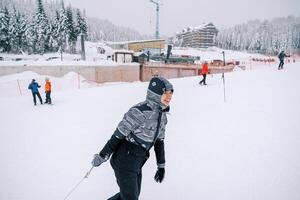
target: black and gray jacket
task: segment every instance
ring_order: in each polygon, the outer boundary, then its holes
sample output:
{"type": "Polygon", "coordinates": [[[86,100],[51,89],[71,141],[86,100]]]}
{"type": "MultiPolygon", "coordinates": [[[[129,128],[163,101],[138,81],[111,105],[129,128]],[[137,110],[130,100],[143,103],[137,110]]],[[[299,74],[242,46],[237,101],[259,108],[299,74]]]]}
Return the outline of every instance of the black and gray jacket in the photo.
{"type": "Polygon", "coordinates": [[[147,92],[146,101],[140,103],[130,108],[128,112],[124,116],[122,120],[118,125],[114,133],[111,138],[104,147],[100,153],[101,156],[108,159],[111,154],[116,150],[121,143],[125,140],[134,144],[142,147],[148,151],[149,151],[153,145],[154,147],[158,167],[164,167],[165,163],[164,142],[165,134],[165,130],[167,122],[167,117],[166,113],[169,112],[170,107],[164,107],[161,103],[161,96],[165,90],[169,90],[173,91],[173,87],[171,83],[165,79],[160,77],[156,77],[151,79],[147,92]]]}
{"type": "Polygon", "coordinates": [[[278,56],[278,57],[280,60],[284,60],[285,57],[289,57],[289,55],[286,55],[283,50],[278,56]]]}

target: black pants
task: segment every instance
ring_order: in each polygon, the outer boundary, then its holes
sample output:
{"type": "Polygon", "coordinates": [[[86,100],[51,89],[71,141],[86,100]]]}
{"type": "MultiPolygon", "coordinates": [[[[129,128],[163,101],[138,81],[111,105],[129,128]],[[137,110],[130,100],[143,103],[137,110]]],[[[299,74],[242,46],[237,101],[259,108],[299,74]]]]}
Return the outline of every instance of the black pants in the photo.
{"type": "Polygon", "coordinates": [[[202,82],[205,86],[206,84],[206,74],[203,74],[203,78],[199,83],[201,86],[202,82]]]}
{"type": "Polygon", "coordinates": [[[45,103],[51,104],[51,99],[50,94],[51,96],[51,91],[47,92],[46,93],[46,98],[45,103]]]}
{"type": "Polygon", "coordinates": [[[138,200],[140,193],[141,189],[142,175],[142,168],[144,164],[147,160],[149,156],[149,152],[143,148],[132,143],[125,141],[117,150],[113,155],[110,161],[113,168],[120,191],[120,192],[108,199],[111,200],[138,200]]]}
{"type": "Polygon", "coordinates": [[[36,92],[32,93],[34,105],[36,105],[36,96],[38,96],[40,103],[43,104],[42,101],[42,100],[41,96],[39,92],[36,92]]]}
{"type": "Polygon", "coordinates": [[[278,69],[283,69],[284,61],[283,59],[280,59],[280,63],[279,64],[278,69]]]}

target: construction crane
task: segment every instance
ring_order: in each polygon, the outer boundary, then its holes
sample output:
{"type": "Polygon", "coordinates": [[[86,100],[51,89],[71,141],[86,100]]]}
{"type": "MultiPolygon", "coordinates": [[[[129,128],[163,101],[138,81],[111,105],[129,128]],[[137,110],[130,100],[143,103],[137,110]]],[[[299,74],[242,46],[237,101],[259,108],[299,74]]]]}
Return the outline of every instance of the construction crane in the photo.
{"type": "Polygon", "coordinates": [[[159,39],[159,9],[162,4],[160,4],[157,2],[153,0],[150,0],[150,2],[156,5],[156,27],[155,38],[158,39],[159,39]]]}

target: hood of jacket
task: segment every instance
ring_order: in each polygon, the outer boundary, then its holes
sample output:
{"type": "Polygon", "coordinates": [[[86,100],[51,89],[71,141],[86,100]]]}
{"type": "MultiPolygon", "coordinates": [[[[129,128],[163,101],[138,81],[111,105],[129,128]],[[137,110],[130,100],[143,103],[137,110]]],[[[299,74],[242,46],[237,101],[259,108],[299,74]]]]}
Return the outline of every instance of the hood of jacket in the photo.
{"type": "Polygon", "coordinates": [[[148,86],[146,99],[147,103],[154,107],[165,109],[167,107],[161,103],[161,97],[165,91],[170,91],[174,92],[174,89],[172,84],[166,79],[162,77],[155,77],[151,79],[148,86]]]}

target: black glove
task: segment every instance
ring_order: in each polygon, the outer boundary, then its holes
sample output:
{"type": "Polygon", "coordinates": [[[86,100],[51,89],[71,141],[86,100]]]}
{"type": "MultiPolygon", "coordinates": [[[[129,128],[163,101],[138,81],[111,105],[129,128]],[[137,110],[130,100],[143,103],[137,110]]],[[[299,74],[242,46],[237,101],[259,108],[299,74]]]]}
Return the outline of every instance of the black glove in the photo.
{"type": "Polygon", "coordinates": [[[156,173],[154,177],[154,180],[159,183],[161,183],[163,181],[165,173],[165,169],[163,168],[158,168],[156,173]]]}
{"type": "Polygon", "coordinates": [[[92,162],[92,166],[97,167],[99,166],[104,162],[108,160],[102,157],[98,154],[95,154],[93,159],[92,162]]]}

